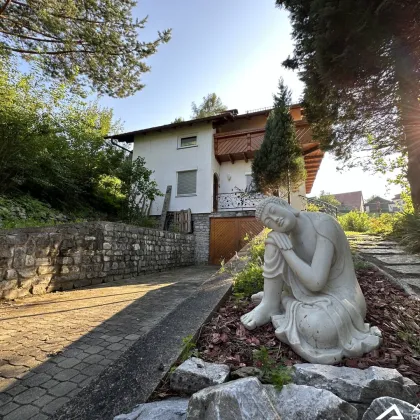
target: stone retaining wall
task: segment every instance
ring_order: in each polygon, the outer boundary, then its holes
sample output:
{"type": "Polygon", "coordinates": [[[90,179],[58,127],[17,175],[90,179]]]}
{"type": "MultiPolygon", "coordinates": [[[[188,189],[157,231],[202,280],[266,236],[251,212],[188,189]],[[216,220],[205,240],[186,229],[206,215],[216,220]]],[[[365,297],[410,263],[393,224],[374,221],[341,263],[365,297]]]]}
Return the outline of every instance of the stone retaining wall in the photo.
{"type": "Polygon", "coordinates": [[[40,294],[57,290],[66,290],[120,279],[151,272],[195,264],[195,239],[193,235],[187,235],[109,222],[91,222],[81,224],[63,225],[46,228],[27,228],[0,231],[0,298],[12,299],[30,294],[40,294]]]}

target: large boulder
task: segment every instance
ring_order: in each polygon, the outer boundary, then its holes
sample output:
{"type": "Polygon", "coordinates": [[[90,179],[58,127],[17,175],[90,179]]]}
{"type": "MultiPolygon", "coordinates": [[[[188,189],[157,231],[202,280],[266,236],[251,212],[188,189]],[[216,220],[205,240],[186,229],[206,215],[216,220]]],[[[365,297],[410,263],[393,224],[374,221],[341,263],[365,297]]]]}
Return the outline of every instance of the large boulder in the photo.
{"type": "Polygon", "coordinates": [[[414,420],[420,418],[420,410],[413,405],[401,400],[395,398],[389,397],[381,397],[374,400],[369,407],[363,416],[361,420],[375,420],[380,418],[387,419],[401,419],[414,420]]]}
{"type": "Polygon", "coordinates": [[[188,394],[192,394],[205,388],[208,387],[224,383],[228,379],[230,370],[229,366],[222,364],[207,363],[198,358],[192,357],[180,365],[170,376],[170,387],[176,391],[188,394]]]}
{"type": "Polygon", "coordinates": [[[358,416],[358,412],[356,408],[329,391],[309,386],[301,385],[290,384],[283,386],[281,391],[276,390],[274,386],[266,384],[265,388],[277,411],[282,419],[293,420],[309,419],[314,420],[357,420],[358,416]]]}
{"type": "Polygon", "coordinates": [[[370,367],[364,370],[353,368],[314,364],[297,364],[294,366],[293,381],[295,384],[312,386],[330,391],[345,401],[365,404],[370,402],[377,398],[385,396],[397,398],[414,404],[417,399],[416,395],[417,385],[409,379],[404,377],[395,369],[390,369],[378,367],[370,367]]]}
{"type": "Polygon", "coordinates": [[[175,398],[171,399],[138,405],[131,413],[119,415],[113,418],[115,420],[163,420],[161,419],[170,420],[185,420],[189,400],[185,398],[175,398]]]}
{"type": "Polygon", "coordinates": [[[275,409],[264,387],[256,377],[250,377],[203,389],[191,396],[187,414],[187,420],[281,420],[280,416],[275,409]]]}

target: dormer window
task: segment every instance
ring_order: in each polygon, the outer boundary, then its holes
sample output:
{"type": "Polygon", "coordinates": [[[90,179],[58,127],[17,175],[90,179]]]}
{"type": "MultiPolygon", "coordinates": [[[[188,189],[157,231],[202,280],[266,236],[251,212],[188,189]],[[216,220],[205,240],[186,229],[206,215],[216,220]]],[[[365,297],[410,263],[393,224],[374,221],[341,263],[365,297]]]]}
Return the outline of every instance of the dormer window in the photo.
{"type": "Polygon", "coordinates": [[[197,136],[187,136],[185,137],[180,137],[178,147],[181,148],[185,148],[197,146],[197,136]]]}

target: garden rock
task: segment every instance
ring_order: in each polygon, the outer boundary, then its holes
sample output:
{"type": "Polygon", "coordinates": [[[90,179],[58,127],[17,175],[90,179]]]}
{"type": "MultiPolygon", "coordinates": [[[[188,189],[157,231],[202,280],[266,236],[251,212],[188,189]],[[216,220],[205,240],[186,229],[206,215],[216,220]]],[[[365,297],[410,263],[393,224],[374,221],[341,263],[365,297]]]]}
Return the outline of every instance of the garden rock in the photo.
{"type": "Polygon", "coordinates": [[[349,402],[362,403],[369,403],[376,398],[387,396],[397,398],[412,403],[416,401],[416,384],[408,378],[404,378],[396,369],[390,369],[372,366],[364,370],[353,368],[314,364],[297,364],[294,366],[293,383],[300,385],[307,385],[331,391],[339,397],[349,402]]]}
{"type": "Polygon", "coordinates": [[[170,376],[170,385],[173,390],[188,394],[192,394],[207,387],[221,384],[225,382],[228,378],[230,370],[229,366],[222,364],[207,363],[198,358],[192,357],[180,365],[170,376]]]}
{"type": "Polygon", "coordinates": [[[242,367],[236,370],[231,372],[231,379],[242,379],[248,377],[256,377],[261,381],[263,378],[263,372],[259,368],[251,366],[245,366],[247,367],[242,367]]]}
{"type": "Polygon", "coordinates": [[[289,384],[284,386],[281,391],[276,390],[274,386],[270,385],[264,386],[277,411],[282,419],[293,420],[307,419],[316,420],[357,420],[358,416],[357,409],[331,392],[323,389],[302,385],[289,384]]]}
{"type": "Polygon", "coordinates": [[[119,415],[113,418],[115,420],[186,420],[186,414],[189,400],[185,398],[175,398],[166,400],[143,404],[138,405],[131,413],[119,415]]]}
{"type": "Polygon", "coordinates": [[[263,385],[254,377],[250,377],[207,388],[195,393],[190,400],[187,415],[187,420],[201,420],[205,419],[218,420],[281,420],[280,416],[276,411],[263,385]]]}
{"type": "Polygon", "coordinates": [[[375,420],[379,418],[388,410],[388,414],[381,418],[385,419],[415,419],[420,418],[420,409],[418,409],[413,405],[401,400],[395,398],[389,397],[382,397],[374,400],[365,413],[362,418],[362,420],[375,420]]]}

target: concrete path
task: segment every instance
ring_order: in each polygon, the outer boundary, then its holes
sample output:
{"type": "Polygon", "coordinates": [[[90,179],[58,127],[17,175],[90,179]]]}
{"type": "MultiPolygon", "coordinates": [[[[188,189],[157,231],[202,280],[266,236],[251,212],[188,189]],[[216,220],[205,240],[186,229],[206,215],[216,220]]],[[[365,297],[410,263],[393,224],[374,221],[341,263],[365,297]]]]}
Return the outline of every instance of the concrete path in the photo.
{"type": "Polygon", "coordinates": [[[408,254],[404,248],[400,247],[395,241],[385,240],[378,236],[370,235],[357,235],[348,237],[350,243],[364,259],[374,264],[387,274],[397,281],[409,294],[415,294],[420,295],[420,254],[408,254]]]}
{"type": "Polygon", "coordinates": [[[30,297],[11,303],[0,303],[0,419],[9,420],[46,419],[76,396],[105,370],[109,368],[165,318],[178,308],[194,294],[210,276],[216,272],[218,267],[189,267],[71,291],[30,297]]]}

